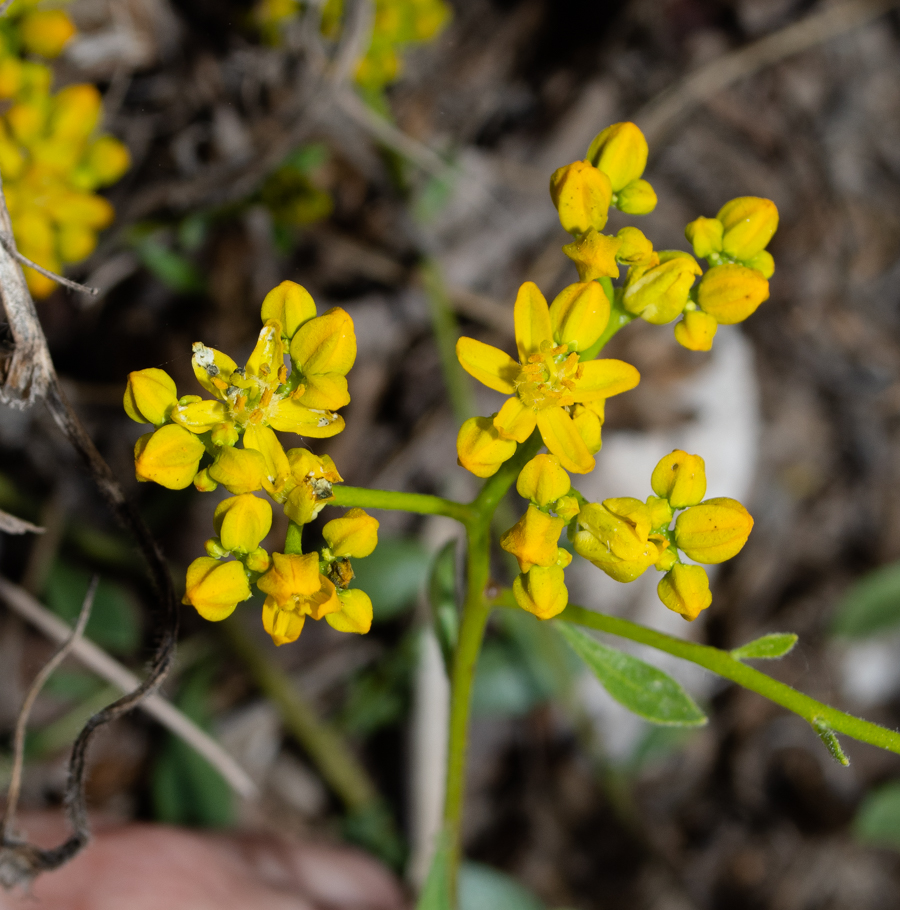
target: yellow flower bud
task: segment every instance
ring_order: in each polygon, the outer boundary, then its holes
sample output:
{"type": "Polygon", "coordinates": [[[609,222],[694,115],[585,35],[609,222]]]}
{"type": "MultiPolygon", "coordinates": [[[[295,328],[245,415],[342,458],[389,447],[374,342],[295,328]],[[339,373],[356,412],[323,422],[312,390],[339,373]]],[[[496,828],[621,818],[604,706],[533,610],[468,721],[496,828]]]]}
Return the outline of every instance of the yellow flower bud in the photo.
{"type": "Polygon", "coordinates": [[[741,550],[751,531],[754,523],[752,517],[743,505],[731,498],[714,498],[686,510],[679,515],[675,525],[675,540],[678,547],[693,561],[715,565],[731,558],[741,550]]]}
{"type": "MultiPolygon", "coordinates": [[[[236,445],[240,437],[237,428],[234,423],[230,421],[226,421],[215,425],[210,432],[210,440],[216,447],[232,446],[236,445]]],[[[251,449],[251,446],[247,446],[245,437],[245,446],[251,449]]]]}
{"type": "Polygon", "coordinates": [[[682,320],[677,323],[674,328],[674,334],[677,342],[688,350],[697,351],[707,351],[711,349],[718,326],[715,317],[698,309],[685,311],[682,320]]]}
{"type": "Polygon", "coordinates": [[[700,258],[708,258],[712,255],[722,251],[724,227],[721,221],[716,218],[708,218],[700,216],[685,227],[685,237],[692,245],[695,255],[700,258]]]}
{"type": "Polygon", "coordinates": [[[106,186],[115,182],[127,171],[131,163],[130,154],[127,148],[123,143],[111,136],[106,135],[98,138],[91,143],[85,159],[85,165],[92,174],[96,186],[106,186]]]}
{"type": "Polygon", "coordinates": [[[574,405],[571,416],[577,430],[590,454],[594,454],[599,451],[602,445],[601,431],[604,421],[605,400],[574,405]]]}
{"type": "Polygon", "coordinates": [[[607,221],[612,191],[609,177],[586,161],[577,161],[555,170],[550,181],[550,192],[553,203],[558,210],[561,224],[566,231],[573,234],[582,234],[591,229],[602,230],[607,221]]]}
{"type": "Polygon", "coordinates": [[[631,265],[624,288],[623,305],[627,311],[653,324],[663,324],[671,321],[683,311],[688,299],[689,292],[696,276],[702,274],[701,268],[689,254],[678,251],[664,251],[659,254],[659,263],[648,267],[643,264],[631,265]]]}
{"type": "Polygon", "coordinates": [[[557,457],[550,454],[539,454],[529,461],[520,472],[517,481],[516,488],[520,496],[542,508],[546,508],[567,494],[571,488],[571,482],[569,476],[561,466],[557,457]]]}
{"type": "Polygon", "coordinates": [[[198,472],[193,479],[194,487],[200,492],[211,492],[218,488],[218,483],[210,477],[207,468],[198,472]]]}
{"type": "Polygon", "coordinates": [[[95,231],[89,228],[78,225],[61,225],[57,235],[57,245],[61,260],[66,263],[74,263],[86,258],[92,253],[96,246],[97,238],[95,231]]]}
{"type": "Polygon", "coordinates": [[[516,452],[516,440],[502,438],[489,417],[477,417],[469,419],[463,423],[457,438],[458,463],[476,476],[486,478],[496,473],[500,466],[516,452]]]}
{"type": "Polygon", "coordinates": [[[54,136],[73,140],[86,138],[92,133],[98,124],[102,109],[102,101],[99,91],[95,85],[87,83],[68,85],[54,96],[50,119],[50,131],[54,136]]]}
{"type": "Polygon", "coordinates": [[[319,556],[315,553],[302,555],[273,553],[271,568],[257,581],[257,587],[269,596],[273,604],[284,610],[291,610],[302,615],[308,615],[317,620],[340,609],[340,604],[335,587],[331,581],[319,572],[319,556]]]}
{"type": "Polygon", "coordinates": [[[674,511],[668,500],[662,497],[651,496],[647,499],[646,504],[649,510],[650,524],[651,529],[668,529],[669,526],[674,516],[674,511]]]}
{"type": "Polygon", "coordinates": [[[87,193],[79,193],[73,192],[60,197],[54,204],[53,212],[54,218],[59,224],[76,224],[96,230],[100,230],[110,225],[114,219],[115,213],[111,204],[103,197],[87,193]]]}
{"type": "Polygon", "coordinates": [[[302,631],[306,616],[290,608],[284,608],[278,605],[273,597],[267,597],[264,603],[262,613],[262,620],[265,631],[272,637],[274,643],[278,646],[295,641],[302,631]]]}
{"type": "Polygon", "coordinates": [[[766,250],[762,250],[754,256],[744,261],[745,265],[762,273],[766,279],[771,278],[775,270],[775,264],[774,259],[770,253],[766,250]]]}
{"type": "Polygon", "coordinates": [[[210,430],[226,421],[228,414],[228,407],[223,401],[198,399],[194,396],[184,396],[195,399],[183,404],[179,403],[171,412],[171,418],[173,422],[196,434],[201,434],[210,430]]]}
{"type": "Polygon", "coordinates": [[[528,572],[533,565],[548,567],[555,564],[557,557],[557,542],[565,524],[562,518],[550,516],[533,505],[529,505],[525,515],[510,529],[502,535],[500,542],[502,548],[516,557],[521,572],[528,572]]]}
{"type": "Polygon", "coordinates": [[[352,508],[341,517],[328,522],[322,530],[323,537],[335,557],[363,558],[369,556],[377,545],[379,522],[360,508],[352,508]]]}
{"type": "Polygon", "coordinates": [[[175,381],[164,371],[154,367],[129,373],[123,404],[126,413],[133,420],[139,423],[150,423],[159,426],[166,422],[172,409],[177,403],[177,394],[175,381]]]}
{"type": "Polygon", "coordinates": [[[638,228],[627,226],[618,231],[616,237],[622,241],[615,258],[621,263],[630,264],[641,262],[650,258],[653,253],[652,243],[638,228]]]}
{"type": "Polygon", "coordinates": [[[232,561],[223,563],[210,557],[199,557],[192,562],[188,568],[186,578],[186,589],[182,603],[193,606],[203,618],[212,621],[222,621],[233,612],[238,603],[248,599],[251,595],[248,579],[240,562],[232,561]]]}
{"type": "Polygon", "coordinates": [[[707,485],[704,459],[697,455],[691,455],[681,450],[676,450],[661,459],[653,471],[651,478],[651,486],[658,496],[666,499],[673,508],[680,509],[700,503],[705,495],[707,485]]]}
{"type": "Polygon", "coordinates": [[[219,503],[214,512],[213,523],[222,545],[226,550],[240,554],[246,554],[254,551],[269,532],[272,522],[272,509],[267,501],[248,493],[232,497],[219,503]]]}
{"type": "Polygon", "coordinates": [[[204,548],[208,556],[217,560],[221,559],[229,554],[229,552],[226,548],[222,546],[221,541],[215,537],[205,541],[204,548]]]}
{"type": "MultiPolygon", "coordinates": [[[[577,497],[573,495],[568,495],[559,499],[554,506],[554,512],[567,523],[580,512],[580,503],[577,497]]],[[[561,551],[566,553],[571,560],[571,555],[566,551],[561,551]]]]}
{"type": "Polygon", "coordinates": [[[615,204],[618,209],[624,213],[635,215],[644,215],[653,211],[657,204],[657,196],[650,183],[642,179],[632,181],[617,193],[615,204]]]}
{"type": "Polygon", "coordinates": [[[15,97],[19,91],[22,84],[22,62],[16,58],[12,57],[6,57],[0,61],[0,99],[6,100],[15,97]]]}
{"type": "Polygon", "coordinates": [[[76,28],[67,14],[61,9],[49,9],[47,10],[31,10],[22,19],[19,25],[19,32],[23,44],[29,52],[46,58],[53,58],[59,55],[65,46],[76,32],[76,28]]]}
{"type": "Polygon", "coordinates": [[[581,281],[585,282],[604,277],[617,278],[620,273],[615,259],[622,242],[617,238],[604,235],[592,229],[579,239],[563,246],[562,251],[575,264],[581,281]]]}
{"type": "Polygon", "coordinates": [[[564,582],[564,569],[555,565],[548,567],[535,566],[526,573],[518,575],[513,584],[513,593],[517,603],[521,608],[544,620],[552,618],[564,610],[568,602],[568,592],[564,582]]]}
{"type": "Polygon", "coordinates": [[[671,569],[677,563],[678,559],[677,549],[671,546],[667,546],[661,553],[659,558],[654,565],[657,570],[665,572],[671,569]]]}
{"type": "Polygon", "coordinates": [[[725,204],[717,214],[717,218],[724,226],[723,249],[725,253],[737,259],[744,260],[750,259],[765,248],[777,228],[779,218],[777,208],[771,200],[757,197],[740,197],[725,204]]]}
{"type": "Polygon", "coordinates": [[[631,183],[641,177],[646,165],[648,154],[648,145],[641,131],[633,122],[621,122],[609,126],[596,136],[589,147],[587,158],[593,165],[608,175],[614,192],[618,192],[631,183]]]}
{"type": "Polygon", "coordinates": [[[134,449],[136,478],[140,481],[153,481],[169,489],[183,489],[190,485],[198,469],[199,462],[206,450],[198,438],[181,427],[170,423],[151,434],[146,434],[137,441],[134,449]]]}
{"type": "Polygon", "coordinates": [[[219,452],[213,464],[207,469],[210,477],[215,481],[221,484],[230,492],[234,494],[251,493],[260,489],[266,474],[266,465],[263,456],[253,449],[239,449],[232,447],[223,447],[219,452]]]}
{"type": "Polygon", "coordinates": [[[704,275],[697,289],[697,301],[702,310],[714,317],[719,324],[733,324],[741,322],[751,315],[769,296],[769,283],[761,272],[741,265],[728,263],[711,268],[704,275]]]}
{"type": "Polygon", "coordinates": [[[365,634],[370,630],[373,617],[373,609],[371,600],[367,594],[359,589],[350,589],[338,592],[340,611],[329,614],[325,618],[328,624],[337,631],[349,633],[365,634]]]}
{"type": "Polygon", "coordinates": [[[256,573],[263,573],[268,570],[271,564],[271,560],[267,551],[263,547],[258,547],[247,555],[243,561],[247,570],[256,573]]]}
{"type": "Polygon", "coordinates": [[[694,621],[701,611],[709,607],[712,601],[712,594],[710,590],[708,576],[702,567],[693,565],[675,564],[659,582],[657,589],[659,598],[668,609],[680,614],[688,621],[694,621]]]}
{"type": "Polygon", "coordinates": [[[580,353],[593,345],[605,329],[608,323],[610,314],[610,304],[609,299],[600,284],[596,280],[569,285],[553,300],[549,311],[554,338],[558,344],[574,345],[573,350],[580,353]]]}
{"type": "Polygon", "coordinates": [[[345,376],[355,362],[357,346],[352,318],[342,308],[333,308],[324,314],[304,322],[294,335],[290,345],[290,358],[303,375],[334,373],[345,376]]]}
{"type": "Polygon", "coordinates": [[[617,581],[628,582],[636,579],[659,558],[662,547],[654,540],[649,539],[650,511],[647,506],[639,501],[628,498],[606,500],[603,504],[590,503],[582,507],[577,519],[578,530],[573,541],[574,550],[617,581]]]}
{"type": "Polygon", "coordinates": [[[262,321],[276,320],[281,324],[285,339],[291,339],[301,325],[316,316],[316,307],[312,297],[304,287],[292,281],[284,281],[266,295],[261,308],[262,321]]]}

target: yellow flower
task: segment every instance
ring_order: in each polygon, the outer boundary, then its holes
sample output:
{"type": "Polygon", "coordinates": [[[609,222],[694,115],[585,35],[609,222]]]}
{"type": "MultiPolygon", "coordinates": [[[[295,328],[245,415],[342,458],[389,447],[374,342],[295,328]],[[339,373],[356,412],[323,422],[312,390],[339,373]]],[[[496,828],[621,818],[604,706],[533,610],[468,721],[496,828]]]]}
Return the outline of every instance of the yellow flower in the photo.
{"type": "Polygon", "coordinates": [[[563,246],[562,251],[575,264],[581,281],[586,282],[603,277],[618,278],[619,272],[616,260],[622,241],[617,237],[608,236],[592,229],[576,240],[563,246]]]}
{"type": "Polygon", "coordinates": [[[577,530],[573,540],[574,550],[618,582],[633,581],[658,560],[666,545],[665,539],[650,535],[652,519],[650,509],[638,500],[629,497],[605,500],[602,504],[591,503],[583,506],[577,517],[577,530]]]}
{"type": "Polygon", "coordinates": [[[193,435],[179,426],[169,424],[162,427],[151,434],[146,434],[137,441],[134,449],[136,478],[140,481],[153,481],[170,489],[183,489],[190,485],[199,468],[199,462],[205,451],[203,444],[193,435]]]}
{"type": "Polygon", "coordinates": [[[657,495],[667,500],[673,509],[680,509],[700,503],[705,495],[707,485],[704,460],[699,455],[691,455],[681,450],[675,450],[661,460],[654,469],[651,478],[651,486],[657,495]]]}
{"type": "Polygon", "coordinates": [[[519,494],[524,499],[529,500],[540,508],[545,509],[568,493],[571,488],[571,482],[555,455],[539,454],[529,461],[523,468],[518,477],[516,487],[519,494]]]}
{"type": "Polygon", "coordinates": [[[580,353],[592,344],[603,332],[608,324],[610,313],[610,305],[609,298],[596,280],[569,285],[555,298],[550,306],[551,326],[554,338],[559,344],[568,346],[580,353]]]}
{"type": "Polygon", "coordinates": [[[342,517],[328,522],[322,530],[323,536],[333,556],[337,558],[363,558],[369,556],[374,550],[377,544],[378,521],[359,508],[354,508],[347,511],[342,517]]]}
{"type": "Polygon", "coordinates": [[[556,564],[559,537],[565,525],[564,518],[550,516],[533,505],[529,505],[525,515],[510,529],[501,536],[500,543],[502,548],[516,557],[521,572],[528,572],[533,565],[548,567],[556,564]]]}
{"type": "MultiPolygon", "coordinates": [[[[544,297],[533,283],[527,282],[519,289],[514,312],[516,339],[520,361],[516,362],[503,351],[470,338],[461,338],[457,344],[457,356],[464,369],[487,386],[510,396],[492,422],[501,438],[523,443],[537,426],[546,446],[566,470],[575,473],[588,473],[594,466],[594,460],[574,423],[569,409],[576,405],[596,402],[635,387],[639,381],[639,374],[633,366],[618,360],[597,360],[580,363],[576,352],[572,349],[575,344],[592,344],[596,339],[580,338],[563,346],[554,338],[550,312],[544,297]]],[[[466,463],[462,447],[458,446],[461,463],[466,463]]]]}
{"type": "Polygon", "coordinates": [[[98,186],[106,186],[115,182],[127,171],[131,163],[130,154],[127,148],[123,143],[111,136],[105,135],[99,137],[91,143],[85,156],[84,166],[90,173],[87,189],[92,189],[98,186]]]}
{"type": "Polygon", "coordinates": [[[283,337],[289,341],[303,323],[316,316],[316,306],[309,292],[299,284],[291,281],[284,281],[266,295],[261,308],[262,321],[277,320],[282,327],[283,337]]]}
{"type": "Polygon", "coordinates": [[[75,27],[68,15],[62,9],[30,10],[23,18],[19,26],[21,39],[25,47],[30,52],[48,58],[57,57],[76,32],[75,27]]]}
{"type": "Polygon", "coordinates": [[[291,472],[280,491],[275,497],[277,501],[284,501],[284,510],[289,518],[299,524],[305,524],[313,520],[333,497],[333,484],[341,482],[342,478],[337,471],[331,458],[327,455],[319,457],[304,449],[292,449],[287,454],[291,472]]]}
{"type": "Polygon", "coordinates": [[[567,232],[578,235],[585,233],[591,229],[602,230],[607,220],[612,191],[609,177],[587,161],[577,161],[555,170],[550,181],[550,192],[552,200],[559,213],[561,224],[567,232]]]}
{"type": "Polygon", "coordinates": [[[721,252],[724,232],[724,226],[718,218],[708,218],[700,216],[685,227],[685,236],[692,245],[696,256],[707,259],[721,252]]]}
{"type": "Polygon", "coordinates": [[[657,195],[647,180],[637,179],[627,185],[617,193],[616,202],[616,207],[626,214],[639,215],[648,214],[654,210],[658,202],[657,195]]]}
{"type": "Polygon", "coordinates": [[[631,266],[624,288],[622,304],[627,311],[653,324],[664,324],[676,318],[684,309],[688,301],[688,295],[695,278],[702,273],[700,266],[689,254],[678,251],[663,251],[652,258],[631,266]]]}
{"type": "Polygon", "coordinates": [[[268,502],[249,493],[232,497],[221,502],[215,509],[213,524],[222,546],[225,550],[239,554],[248,554],[256,550],[271,528],[272,520],[272,509],[268,502]]]}
{"type": "Polygon", "coordinates": [[[752,517],[743,505],[731,498],[714,498],[687,509],[679,515],[675,525],[675,543],[691,559],[697,562],[712,564],[724,562],[738,553],[746,542],[754,523],[752,517]]]}
{"type": "Polygon", "coordinates": [[[457,439],[458,463],[476,476],[486,478],[496,473],[500,466],[514,454],[516,449],[516,441],[500,435],[491,418],[476,417],[466,420],[461,426],[457,439]]]}
{"type": "Polygon", "coordinates": [[[659,582],[657,589],[658,595],[665,606],[671,610],[682,615],[688,622],[696,619],[700,612],[709,607],[712,601],[712,594],[710,590],[708,576],[702,567],[693,565],[675,564],[659,582]]]}
{"type": "Polygon", "coordinates": [[[562,567],[554,565],[547,567],[535,566],[526,573],[518,575],[513,584],[513,593],[517,603],[521,608],[535,615],[542,620],[550,619],[563,611],[568,604],[568,592],[564,582],[564,571],[562,567]]]}
{"type": "Polygon", "coordinates": [[[715,318],[719,324],[733,324],[746,320],[769,296],[769,284],[763,274],[755,269],[732,263],[712,267],[704,275],[697,289],[697,301],[702,310],[715,318]]]}
{"type": "Polygon", "coordinates": [[[129,374],[123,405],[126,412],[131,419],[139,423],[150,423],[159,426],[166,422],[171,411],[177,403],[177,394],[175,382],[165,371],[153,367],[129,374]]]}
{"type": "Polygon", "coordinates": [[[618,231],[615,237],[622,242],[615,257],[620,262],[628,264],[634,264],[650,259],[653,253],[653,247],[651,242],[638,228],[627,226],[618,231]]]}
{"type": "Polygon", "coordinates": [[[602,445],[602,428],[605,417],[605,401],[601,401],[575,405],[571,411],[573,422],[588,451],[592,455],[599,451],[602,445]]]}
{"type": "Polygon", "coordinates": [[[187,569],[186,588],[183,603],[194,606],[200,615],[207,620],[216,621],[224,619],[232,613],[239,602],[246,600],[252,595],[244,569],[240,562],[232,561],[223,563],[211,557],[201,557],[194,560],[187,569]]]}
{"type": "Polygon", "coordinates": [[[587,159],[610,178],[612,190],[617,193],[642,176],[647,161],[648,153],[647,143],[639,128],[632,122],[622,122],[611,125],[599,133],[592,142],[587,153],[587,159]]]}
{"type": "Polygon", "coordinates": [[[365,634],[370,630],[373,617],[373,610],[371,600],[366,593],[359,589],[351,589],[337,592],[340,605],[340,611],[328,614],[325,618],[327,623],[338,631],[350,633],[365,634]]]}
{"type": "Polygon", "coordinates": [[[724,230],[722,248],[725,253],[739,260],[747,260],[764,250],[777,228],[779,218],[777,208],[771,200],[757,197],[741,197],[730,201],[721,208],[716,217],[722,224],[724,230]]]}
{"type": "Polygon", "coordinates": [[[677,323],[674,328],[674,334],[677,342],[688,350],[699,351],[707,351],[711,349],[718,326],[715,317],[698,309],[685,309],[682,320],[677,323]]]}

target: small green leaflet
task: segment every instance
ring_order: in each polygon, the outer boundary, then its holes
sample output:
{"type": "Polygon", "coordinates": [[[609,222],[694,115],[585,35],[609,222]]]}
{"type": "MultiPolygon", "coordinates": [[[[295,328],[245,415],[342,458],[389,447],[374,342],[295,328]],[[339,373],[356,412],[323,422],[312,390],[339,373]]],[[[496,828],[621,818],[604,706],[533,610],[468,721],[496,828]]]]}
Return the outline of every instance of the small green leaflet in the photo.
{"type": "Polygon", "coordinates": [[[777,659],[789,653],[793,648],[798,640],[798,636],[793,633],[771,633],[754,640],[731,651],[731,656],[737,660],[756,659],[777,659]]]}
{"type": "Polygon", "coordinates": [[[446,833],[442,833],[433,856],[427,877],[416,905],[416,910],[451,910],[449,871],[448,865],[449,839],[446,833]]]}
{"type": "Polygon", "coordinates": [[[812,726],[834,759],[840,764],[845,767],[849,766],[850,762],[843,751],[836,735],[832,729],[822,720],[817,718],[812,721],[812,726]]]}
{"type": "Polygon", "coordinates": [[[497,870],[478,863],[463,862],[460,869],[458,891],[459,910],[546,910],[545,905],[531,892],[513,878],[497,870]]]}
{"type": "Polygon", "coordinates": [[[850,638],[862,638],[900,625],[900,561],[883,567],[865,576],[848,590],[838,607],[833,621],[832,633],[850,638]]]}
{"type": "Polygon", "coordinates": [[[568,623],[558,622],[556,627],[577,654],[588,665],[611,696],[630,711],[655,724],[671,726],[696,726],[706,724],[707,718],[678,682],[662,671],[628,654],[600,643],[568,623]]]}
{"type": "Polygon", "coordinates": [[[853,828],[856,838],[864,843],[892,847],[900,850],[900,782],[894,781],[883,786],[866,796],[853,822],[853,828]]]}

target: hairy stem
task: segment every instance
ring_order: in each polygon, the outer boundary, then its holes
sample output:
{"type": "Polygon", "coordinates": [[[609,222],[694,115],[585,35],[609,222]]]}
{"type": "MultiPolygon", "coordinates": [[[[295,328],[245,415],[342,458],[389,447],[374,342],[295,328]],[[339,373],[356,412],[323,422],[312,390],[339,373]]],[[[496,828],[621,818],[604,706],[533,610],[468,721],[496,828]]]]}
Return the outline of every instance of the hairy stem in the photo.
{"type": "Polygon", "coordinates": [[[473,516],[472,506],[432,495],[369,489],[338,484],[333,487],[334,498],[331,504],[335,506],[369,508],[387,510],[398,510],[427,515],[443,515],[468,525],[473,516]]]}

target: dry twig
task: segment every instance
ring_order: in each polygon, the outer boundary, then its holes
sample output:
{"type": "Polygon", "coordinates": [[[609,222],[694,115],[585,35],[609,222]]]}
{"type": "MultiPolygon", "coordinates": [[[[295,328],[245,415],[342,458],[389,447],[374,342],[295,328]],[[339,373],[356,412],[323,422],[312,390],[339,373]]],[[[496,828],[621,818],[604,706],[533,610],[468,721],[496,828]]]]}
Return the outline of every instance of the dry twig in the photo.
{"type": "Polygon", "coordinates": [[[86,286],[47,269],[20,253],[16,247],[15,240],[10,234],[0,232],[0,242],[8,253],[14,257],[20,264],[31,268],[40,274],[62,285],[78,292],[96,296],[99,292],[99,288],[86,286]]]}

